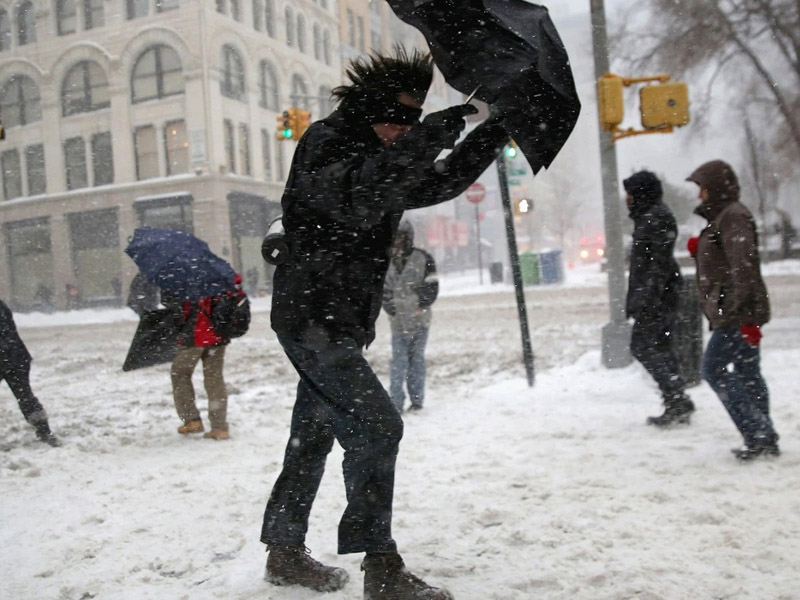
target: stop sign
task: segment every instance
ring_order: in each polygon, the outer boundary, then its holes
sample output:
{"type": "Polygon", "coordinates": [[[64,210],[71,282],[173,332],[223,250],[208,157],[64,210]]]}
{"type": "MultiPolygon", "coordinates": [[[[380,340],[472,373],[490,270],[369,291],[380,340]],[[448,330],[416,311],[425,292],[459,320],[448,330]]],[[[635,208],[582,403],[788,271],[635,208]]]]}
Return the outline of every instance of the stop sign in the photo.
{"type": "Polygon", "coordinates": [[[484,200],[486,193],[486,189],[484,185],[479,182],[475,182],[468,187],[465,193],[466,199],[470,202],[474,204],[478,204],[484,200]]]}

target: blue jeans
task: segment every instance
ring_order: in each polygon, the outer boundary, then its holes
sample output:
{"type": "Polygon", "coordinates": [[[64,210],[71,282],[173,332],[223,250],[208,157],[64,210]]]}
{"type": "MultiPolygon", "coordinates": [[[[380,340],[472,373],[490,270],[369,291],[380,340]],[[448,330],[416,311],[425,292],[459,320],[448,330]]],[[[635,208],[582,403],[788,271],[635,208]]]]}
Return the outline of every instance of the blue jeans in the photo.
{"type": "Polygon", "coordinates": [[[344,449],[343,472],[348,503],[338,529],[338,552],[342,554],[361,552],[392,552],[397,550],[391,532],[395,464],[404,425],[388,395],[362,354],[362,350],[353,339],[344,337],[311,346],[279,335],[279,340],[300,377],[282,471],[273,488],[265,510],[261,538],[263,544],[302,545],[305,539],[310,511],[321,481],[327,457],[336,439],[344,449]]]}
{"type": "Polygon", "coordinates": [[[398,410],[402,411],[405,399],[404,386],[406,384],[411,404],[417,406],[423,406],[424,398],[426,371],[425,352],[429,332],[429,328],[421,328],[409,334],[392,334],[392,357],[390,373],[390,395],[398,410]]]}
{"type": "Polygon", "coordinates": [[[769,415],[769,391],[760,371],[760,350],[758,346],[751,346],[744,338],[736,325],[714,329],[705,351],[702,362],[702,376],[717,394],[744,439],[746,445],[751,445],[763,442],[775,442],[778,438],[769,415]]]}

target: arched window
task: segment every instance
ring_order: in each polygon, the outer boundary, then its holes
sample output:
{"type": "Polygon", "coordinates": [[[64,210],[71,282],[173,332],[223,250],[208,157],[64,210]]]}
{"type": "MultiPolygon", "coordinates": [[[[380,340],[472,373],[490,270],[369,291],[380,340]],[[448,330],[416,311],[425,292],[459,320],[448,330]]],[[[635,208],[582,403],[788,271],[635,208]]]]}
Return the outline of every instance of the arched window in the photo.
{"type": "Polygon", "coordinates": [[[230,0],[230,9],[232,18],[237,21],[241,21],[241,15],[240,0],[230,0]]]}
{"type": "Polygon", "coordinates": [[[10,20],[7,11],[0,7],[0,51],[7,50],[11,48],[11,31],[10,20]]]}
{"type": "Polygon", "coordinates": [[[295,74],[292,78],[290,101],[290,105],[310,110],[310,104],[308,94],[308,89],[301,75],[295,74]]]}
{"type": "Polygon", "coordinates": [[[314,58],[317,60],[322,60],[323,55],[321,29],[319,23],[314,23],[313,28],[313,48],[314,58]]]}
{"type": "Polygon", "coordinates": [[[325,64],[331,65],[331,40],[330,31],[326,29],[324,33],[323,40],[323,55],[325,64]]]}
{"type": "Polygon", "coordinates": [[[232,47],[228,45],[222,47],[222,62],[223,76],[221,82],[221,95],[234,99],[243,101],[245,98],[245,81],[244,64],[240,54],[232,47]]]}
{"type": "Polygon", "coordinates": [[[36,42],[36,16],[34,7],[31,1],[26,1],[19,5],[17,12],[17,27],[18,41],[19,45],[23,45],[36,42]]]}
{"type": "Polygon", "coordinates": [[[253,0],[252,4],[253,16],[253,26],[256,31],[261,31],[263,22],[264,12],[264,8],[261,0],[253,0]]]}
{"type": "Polygon", "coordinates": [[[30,77],[23,75],[13,75],[5,84],[0,91],[0,107],[2,107],[2,115],[4,127],[8,128],[30,124],[41,120],[41,101],[39,89],[35,82],[30,77]]]}
{"type": "Polygon", "coordinates": [[[321,86],[319,89],[319,94],[318,98],[319,104],[319,114],[320,118],[324,118],[333,111],[333,106],[330,87],[326,86],[321,86]]]}
{"type": "Polygon", "coordinates": [[[305,18],[303,14],[298,14],[297,21],[297,46],[299,51],[304,52],[306,51],[306,25],[305,18]]]}
{"type": "Polygon", "coordinates": [[[275,21],[276,15],[274,7],[274,0],[266,0],[265,5],[265,29],[267,33],[270,37],[274,38],[276,34],[275,25],[275,21]]]}
{"type": "Polygon", "coordinates": [[[278,100],[279,96],[277,78],[274,67],[266,60],[260,61],[260,78],[259,82],[260,96],[260,105],[264,108],[275,111],[278,111],[278,100]]]}
{"type": "Polygon", "coordinates": [[[135,64],[132,74],[132,102],[138,102],[184,93],[185,85],[180,57],[174,48],[161,44],[149,48],[140,55],[135,64]]]}
{"type": "Polygon", "coordinates": [[[102,68],[94,61],[82,61],[73,66],[68,72],[63,81],[61,97],[62,103],[62,114],[66,116],[79,113],[89,112],[110,106],[110,99],[106,75],[102,68]]]}
{"type": "Polygon", "coordinates": [[[294,25],[294,16],[293,12],[291,8],[287,6],[285,9],[285,19],[286,41],[287,46],[294,46],[294,36],[295,32],[294,25]]]}
{"type": "Polygon", "coordinates": [[[59,36],[76,32],[77,20],[76,0],[58,0],[56,6],[57,30],[59,36]]]}

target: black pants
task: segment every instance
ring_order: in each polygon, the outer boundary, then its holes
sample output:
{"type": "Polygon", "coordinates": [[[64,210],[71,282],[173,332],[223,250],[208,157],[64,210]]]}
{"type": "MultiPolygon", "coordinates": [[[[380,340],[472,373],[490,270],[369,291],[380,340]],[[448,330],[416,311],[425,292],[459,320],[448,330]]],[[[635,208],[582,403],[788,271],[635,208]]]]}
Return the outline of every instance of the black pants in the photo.
{"type": "Polygon", "coordinates": [[[351,338],[341,338],[311,348],[297,341],[279,337],[279,341],[300,377],[283,467],[266,506],[260,541],[267,544],[300,545],[304,543],[310,511],[324,471],[326,460],[335,438],[344,449],[343,471],[347,500],[347,506],[339,524],[338,549],[340,554],[363,552],[388,552],[397,551],[391,532],[392,506],[396,457],[403,432],[402,420],[388,394],[363,356],[361,348],[351,338]]]}
{"type": "Polygon", "coordinates": [[[651,375],[657,384],[666,401],[683,393],[685,389],[685,382],[673,344],[675,328],[675,317],[668,314],[656,317],[636,320],[633,324],[630,349],[633,357],[637,359],[651,375]]]}
{"type": "Polygon", "coordinates": [[[15,366],[0,374],[0,380],[5,380],[18,402],[19,407],[27,422],[35,424],[46,416],[42,406],[34,395],[30,385],[30,363],[25,365],[15,366]]]}

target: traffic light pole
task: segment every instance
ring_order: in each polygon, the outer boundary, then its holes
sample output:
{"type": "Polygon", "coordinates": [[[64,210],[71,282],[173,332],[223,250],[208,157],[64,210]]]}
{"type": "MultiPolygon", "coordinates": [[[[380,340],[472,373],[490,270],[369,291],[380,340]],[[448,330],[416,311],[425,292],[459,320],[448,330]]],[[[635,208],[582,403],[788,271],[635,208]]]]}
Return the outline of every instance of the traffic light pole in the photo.
{"type": "Polygon", "coordinates": [[[526,307],[514,226],[513,213],[508,185],[507,173],[504,153],[500,152],[497,158],[497,164],[498,178],[503,208],[511,268],[516,298],[521,331],[523,356],[529,388],[533,386],[535,377],[534,370],[534,359],[531,344],[526,307]]]}
{"type": "MultiPolygon", "coordinates": [[[[603,327],[601,359],[605,367],[612,368],[624,367],[632,362],[629,345],[631,329],[625,314],[625,265],[620,208],[616,152],[611,133],[601,129],[599,133],[600,137],[600,151],[603,194],[610,315],[610,322],[603,327]]],[[[591,21],[596,81],[610,71],[607,37],[606,22],[603,0],[590,0],[591,21]]]]}

